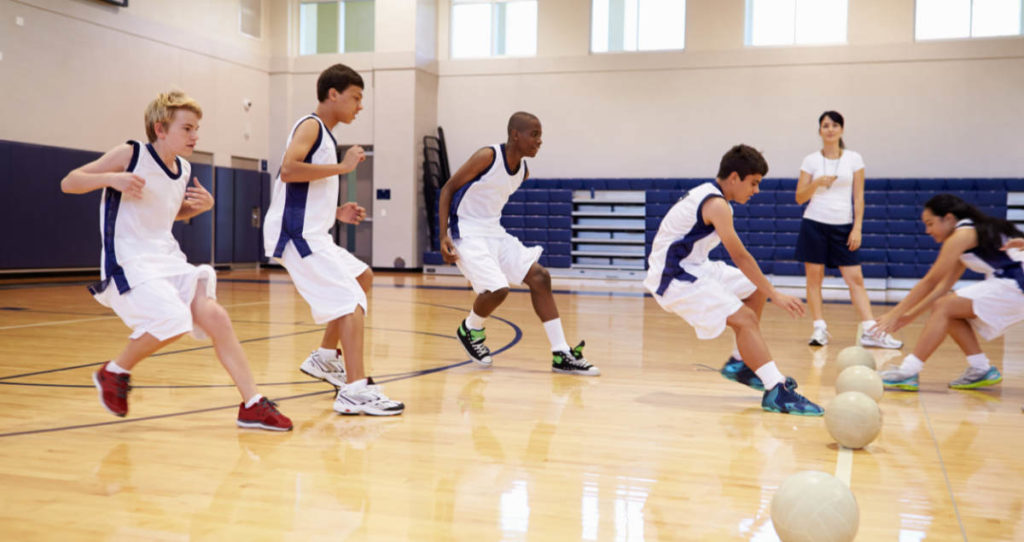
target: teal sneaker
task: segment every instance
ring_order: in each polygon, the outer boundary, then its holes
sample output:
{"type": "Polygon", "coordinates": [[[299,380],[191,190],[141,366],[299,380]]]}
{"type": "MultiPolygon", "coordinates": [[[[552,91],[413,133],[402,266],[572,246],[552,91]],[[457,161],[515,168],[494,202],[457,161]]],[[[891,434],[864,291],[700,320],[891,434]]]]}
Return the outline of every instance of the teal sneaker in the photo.
{"type": "MultiPolygon", "coordinates": [[[[764,387],[760,378],[743,361],[731,356],[720,371],[721,375],[728,380],[740,383],[758,391],[764,391],[764,387]]],[[[792,389],[797,389],[797,384],[793,378],[786,376],[786,384],[792,389]]]]}
{"type": "Polygon", "coordinates": [[[823,416],[824,410],[800,394],[788,382],[778,384],[773,388],[765,392],[762,401],[762,407],[765,411],[806,416],[823,416]]]}
{"type": "Polygon", "coordinates": [[[463,320],[457,330],[457,336],[460,342],[472,360],[481,366],[488,367],[492,366],[493,361],[488,347],[484,343],[486,336],[484,329],[477,330],[469,329],[463,320]]]}
{"type": "Polygon", "coordinates": [[[908,374],[903,372],[897,367],[895,368],[886,370],[879,372],[879,376],[882,378],[884,389],[895,389],[915,392],[919,390],[919,378],[918,374],[908,374]]]}
{"type": "Polygon", "coordinates": [[[1002,375],[996,367],[991,366],[987,369],[979,369],[969,366],[961,376],[949,383],[949,388],[956,389],[972,389],[995,385],[1002,381],[1002,375]]]}

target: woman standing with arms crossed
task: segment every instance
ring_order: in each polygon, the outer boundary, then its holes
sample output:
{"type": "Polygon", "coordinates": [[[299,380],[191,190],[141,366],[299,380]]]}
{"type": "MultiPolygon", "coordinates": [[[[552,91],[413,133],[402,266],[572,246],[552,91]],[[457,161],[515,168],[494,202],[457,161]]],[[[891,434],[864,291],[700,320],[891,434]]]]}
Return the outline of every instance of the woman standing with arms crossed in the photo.
{"type": "Polygon", "coordinates": [[[802,164],[795,196],[797,204],[808,203],[803,216],[797,243],[795,258],[805,263],[807,302],[813,318],[813,331],[809,344],[813,346],[822,346],[828,343],[829,335],[823,313],[822,286],[826,267],[838,267],[850,291],[851,300],[862,321],[858,342],[861,346],[899,349],[903,344],[888,334],[877,336],[867,333],[875,324],[864,283],[862,269],[856,252],[861,244],[861,235],[864,212],[864,161],[859,153],[846,149],[842,140],[844,121],[842,115],[835,111],[826,111],[819,118],[819,133],[823,144],[822,149],[805,157],[802,164]]]}

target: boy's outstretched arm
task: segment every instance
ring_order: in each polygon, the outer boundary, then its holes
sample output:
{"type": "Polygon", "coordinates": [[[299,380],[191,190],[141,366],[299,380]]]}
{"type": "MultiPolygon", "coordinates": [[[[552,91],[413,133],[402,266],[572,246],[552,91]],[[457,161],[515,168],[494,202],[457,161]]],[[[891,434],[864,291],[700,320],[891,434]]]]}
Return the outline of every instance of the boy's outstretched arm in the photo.
{"type": "Polygon", "coordinates": [[[454,263],[458,259],[454,245],[448,233],[449,211],[453,195],[462,187],[488,169],[493,162],[497,158],[492,148],[486,147],[478,150],[467,160],[445,184],[441,190],[438,215],[440,236],[440,247],[443,258],[446,263],[454,263]]]}
{"type": "Polygon", "coordinates": [[[132,146],[126,142],[112,149],[99,158],[69,172],[61,181],[61,192],[72,194],[82,194],[107,187],[117,190],[130,197],[141,198],[145,181],[142,177],[126,171],[130,163],[133,152],[132,146]]]}
{"type": "Polygon", "coordinates": [[[338,164],[313,164],[305,162],[305,158],[309,154],[317,140],[321,124],[313,118],[308,118],[298,126],[285,152],[282,162],[280,176],[282,181],[286,183],[293,183],[310,182],[334,175],[346,174],[356,169],[357,165],[365,159],[365,151],[361,146],[355,145],[347,151],[342,161],[338,164]]]}
{"type": "Polygon", "coordinates": [[[735,231],[731,210],[728,203],[724,198],[714,197],[704,202],[702,212],[705,222],[713,226],[733,261],[748,279],[775,304],[795,317],[804,316],[804,305],[799,299],[779,292],[764,275],[761,271],[757,262],[745,247],[735,231]]]}

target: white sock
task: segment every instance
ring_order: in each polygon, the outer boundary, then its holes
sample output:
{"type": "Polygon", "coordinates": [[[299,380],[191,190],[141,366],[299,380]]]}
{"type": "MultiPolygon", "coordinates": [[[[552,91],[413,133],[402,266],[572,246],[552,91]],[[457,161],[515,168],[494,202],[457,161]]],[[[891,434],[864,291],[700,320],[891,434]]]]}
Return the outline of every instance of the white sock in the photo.
{"type": "Polygon", "coordinates": [[[813,326],[815,329],[819,329],[819,328],[824,330],[827,329],[827,325],[825,321],[826,320],[814,320],[813,322],[813,326]]]}
{"type": "Polygon", "coordinates": [[[481,317],[471,310],[469,315],[465,321],[467,328],[474,330],[480,330],[484,329],[484,325],[486,317],[481,317]]]}
{"type": "Polygon", "coordinates": [[[336,360],[339,358],[337,349],[330,349],[321,347],[318,350],[319,357],[323,360],[336,360]]]}
{"type": "Polygon", "coordinates": [[[368,384],[368,378],[362,379],[347,383],[344,389],[352,387],[351,388],[354,390],[364,387],[368,384]]]}
{"type": "Polygon", "coordinates": [[[570,348],[566,340],[561,323],[560,318],[557,318],[543,323],[543,326],[547,334],[553,352],[566,352],[570,350],[570,348]]]}
{"type": "Polygon", "coordinates": [[[130,374],[130,371],[123,368],[117,365],[115,361],[110,361],[105,368],[106,371],[116,374],[130,374]]]}
{"type": "Polygon", "coordinates": [[[872,319],[873,320],[866,320],[862,322],[862,333],[869,333],[872,328],[876,325],[876,321],[872,319]]]}
{"type": "Polygon", "coordinates": [[[755,370],[756,375],[760,378],[764,386],[765,390],[770,390],[779,384],[785,382],[785,378],[779,370],[773,360],[768,362],[755,370]]]}
{"type": "Polygon", "coordinates": [[[905,357],[899,368],[900,372],[904,374],[913,375],[920,373],[923,368],[924,362],[912,354],[905,357]]]}
{"type": "Polygon", "coordinates": [[[261,394],[257,393],[245,402],[245,408],[250,408],[257,403],[264,397],[261,394]]]}
{"type": "Polygon", "coordinates": [[[990,361],[987,356],[987,355],[983,353],[967,356],[967,361],[970,366],[982,370],[987,370],[990,366],[990,361]]]}
{"type": "Polygon", "coordinates": [[[740,353],[737,345],[737,347],[734,347],[734,348],[731,355],[734,359],[742,361],[742,357],[740,353]]]}

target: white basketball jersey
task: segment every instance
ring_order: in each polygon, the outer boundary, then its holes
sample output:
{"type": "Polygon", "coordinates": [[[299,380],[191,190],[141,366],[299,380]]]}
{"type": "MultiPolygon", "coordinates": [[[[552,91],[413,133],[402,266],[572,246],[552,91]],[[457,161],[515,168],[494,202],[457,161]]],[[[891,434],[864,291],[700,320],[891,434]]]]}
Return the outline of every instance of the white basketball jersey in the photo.
{"type": "Polygon", "coordinates": [[[185,191],[190,178],[191,168],[189,162],[179,157],[175,158],[177,172],[169,170],[151,145],[135,141],[127,141],[134,148],[131,161],[126,171],[134,173],[145,180],[141,198],[128,197],[113,188],[104,188],[100,206],[100,230],[102,242],[101,263],[101,282],[89,288],[95,294],[104,293],[112,281],[118,293],[123,294],[135,286],[152,279],[189,273],[192,268],[172,234],[172,226],[183,204],[185,191]]]}
{"type": "Polygon", "coordinates": [[[652,245],[647,275],[643,283],[649,291],[662,295],[673,280],[695,281],[696,277],[685,270],[685,264],[701,264],[707,262],[709,254],[720,242],[720,238],[713,226],[703,223],[702,206],[709,198],[724,197],[715,182],[708,182],[695,187],[670,209],[662,221],[652,245]]]}
{"type": "MultiPolygon", "coordinates": [[[[995,255],[986,256],[981,254],[977,247],[961,254],[960,259],[968,269],[985,275],[987,277],[1007,278],[1016,281],[1023,292],[1024,290],[1024,251],[1015,248],[999,252],[995,255]]],[[[960,219],[956,225],[957,229],[967,227],[973,228],[975,223],[970,219],[960,219]]],[[[1004,235],[1001,243],[1006,243],[1009,239],[1004,235]]]]}
{"type": "Polygon", "coordinates": [[[490,146],[494,154],[491,164],[478,176],[464,185],[453,195],[449,212],[449,227],[451,238],[456,239],[467,236],[480,237],[500,237],[507,234],[500,223],[501,213],[511,194],[517,190],[528,173],[528,168],[524,158],[517,171],[513,172],[506,161],[504,144],[490,146]]]}
{"type": "MultiPolygon", "coordinates": [[[[309,182],[287,183],[282,181],[279,173],[273,182],[271,202],[264,221],[264,241],[266,254],[280,257],[289,241],[293,243],[301,256],[305,257],[317,250],[321,251],[335,243],[329,232],[336,222],[339,193],[339,176],[333,175],[309,182]]],[[[299,125],[307,119],[315,119],[320,126],[317,139],[303,161],[312,164],[337,164],[337,144],[333,135],[315,113],[302,118],[294,125],[286,145],[290,144],[299,125]]]]}

